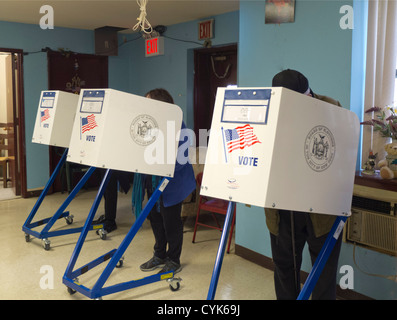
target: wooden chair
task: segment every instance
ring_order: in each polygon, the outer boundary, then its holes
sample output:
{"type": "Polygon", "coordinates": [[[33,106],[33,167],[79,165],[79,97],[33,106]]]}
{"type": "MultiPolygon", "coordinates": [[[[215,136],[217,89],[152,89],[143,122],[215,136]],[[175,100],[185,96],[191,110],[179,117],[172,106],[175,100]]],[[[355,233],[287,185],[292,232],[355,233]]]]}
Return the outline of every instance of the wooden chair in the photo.
{"type": "MultiPolygon", "coordinates": [[[[229,202],[225,200],[207,197],[208,196],[202,196],[200,195],[197,213],[194,230],[193,239],[192,241],[194,244],[198,225],[222,231],[223,227],[219,223],[215,214],[222,214],[226,216],[228,206],[229,202]],[[205,211],[210,212],[215,222],[216,226],[211,225],[199,222],[199,217],[202,210],[205,211]]],[[[227,252],[228,254],[230,251],[230,247],[234,228],[235,222],[236,213],[236,209],[234,209],[232,223],[229,238],[227,252]]],[[[202,171],[196,177],[197,184],[201,187],[202,177],[202,171]]]]}
{"type": "Polygon", "coordinates": [[[0,167],[2,168],[3,182],[3,187],[7,189],[7,182],[11,180],[9,179],[8,178],[8,164],[11,159],[11,157],[9,157],[9,153],[10,147],[6,142],[8,135],[6,134],[1,133],[0,136],[0,167]]]}
{"type": "Polygon", "coordinates": [[[9,157],[0,157],[0,167],[2,168],[3,182],[3,187],[6,188],[7,188],[7,181],[11,180],[9,179],[8,178],[8,173],[7,166],[9,159],[9,157]]]}

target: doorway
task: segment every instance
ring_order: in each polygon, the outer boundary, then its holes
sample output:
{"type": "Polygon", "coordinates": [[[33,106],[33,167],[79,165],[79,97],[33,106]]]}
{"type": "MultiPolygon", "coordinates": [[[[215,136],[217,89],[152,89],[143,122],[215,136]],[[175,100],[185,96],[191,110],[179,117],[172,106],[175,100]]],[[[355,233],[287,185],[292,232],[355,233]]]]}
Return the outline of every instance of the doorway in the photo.
{"type": "MultiPolygon", "coordinates": [[[[200,146],[204,141],[199,141],[199,130],[202,129],[210,130],[217,89],[218,87],[237,86],[237,44],[220,47],[198,49],[194,51],[194,64],[195,68],[194,85],[194,129],[196,137],[196,146],[200,146]]],[[[208,141],[206,141],[204,146],[207,146],[208,141]]]]}
{"type": "Polygon", "coordinates": [[[23,56],[22,50],[4,49],[0,49],[0,175],[1,179],[0,194],[0,200],[6,200],[16,198],[21,196],[26,198],[26,161],[24,145],[25,134],[24,119],[23,82],[22,60],[23,56]]]}
{"type": "MultiPolygon", "coordinates": [[[[48,67],[48,76],[49,90],[58,90],[72,93],[79,94],[81,89],[88,88],[108,88],[108,56],[51,51],[47,53],[48,67]]],[[[87,166],[65,162],[65,171],[57,176],[50,192],[63,192],[67,190],[70,193],[73,188],[80,180],[88,168],[87,166]]],[[[65,149],[61,147],[49,146],[50,170],[50,175],[54,171],[65,149]]],[[[86,183],[86,187],[95,187],[100,184],[101,178],[98,174],[99,170],[94,173],[86,183]]]]}

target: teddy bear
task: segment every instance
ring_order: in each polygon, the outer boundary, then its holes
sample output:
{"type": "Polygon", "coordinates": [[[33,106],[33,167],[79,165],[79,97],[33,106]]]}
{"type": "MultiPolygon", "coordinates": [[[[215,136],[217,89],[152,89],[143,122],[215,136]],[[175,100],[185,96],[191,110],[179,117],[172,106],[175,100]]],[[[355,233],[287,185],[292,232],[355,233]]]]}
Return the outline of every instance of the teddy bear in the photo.
{"type": "Polygon", "coordinates": [[[397,177],[397,142],[393,142],[393,143],[388,144],[384,147],[389,157],[389,160],[387,156],[386,159],[381,160],[378,162],[378,166],[380,169],[380,176],[384,179],[393,179],[397,177]]]}

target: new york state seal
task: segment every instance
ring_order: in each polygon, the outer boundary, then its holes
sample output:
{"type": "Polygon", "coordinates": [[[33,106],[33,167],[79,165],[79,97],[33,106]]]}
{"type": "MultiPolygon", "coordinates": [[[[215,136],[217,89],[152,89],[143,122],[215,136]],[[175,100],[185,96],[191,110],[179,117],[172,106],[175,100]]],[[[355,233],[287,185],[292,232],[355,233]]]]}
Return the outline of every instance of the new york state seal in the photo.
{"type": "Polygon", "coordinates": [[[307,163],[311,169],[317,172],[322,172],[329,168],[332,163],[335,156],[335,152],[336,148],[335,141],[334,137],[332,133],[326,126],[319,125],[311,129],[306,138],[304,145],[304,155],[307,163]]]}
{"type": "Polygon", "coordinates": [[[132,122],[130,126],[130,133],[131,137],[135,143],[142,146],[146,146],[152,144],[156,140],[158,133],[159,128],[157,122],[153,117],[149,115],[144,114],[136,117],[132,122]]]}

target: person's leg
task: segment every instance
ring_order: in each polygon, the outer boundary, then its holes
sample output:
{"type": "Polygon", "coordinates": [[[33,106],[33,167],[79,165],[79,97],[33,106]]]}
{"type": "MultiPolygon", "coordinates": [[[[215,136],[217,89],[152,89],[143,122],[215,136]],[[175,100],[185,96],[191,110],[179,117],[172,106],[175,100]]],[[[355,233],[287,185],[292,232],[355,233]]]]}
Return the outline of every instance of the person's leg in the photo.
{"type": "MultiPolygon", "coordinates": [[[[110,178],[107,186],[104,193],[104,208],[105,214],[99,217],[99,219],[95,220],[92,224],[103,224],[105,230],[109,233],[117,229],[116,220],[117,207],[118,191],[119,184],[125,193],[127,193],[131,184],[133,180],[133,174],[129,172],[120,171],[116,170],[112,170],[110,178]]],[[[102,178],[105,172],[106,171],[102,171],[102,178]]]]}
{"type": "MultiPolygon", "coordinates": [[[[104,208],[105,214],[100,216],[98,219],[93,221],[92,224],[96,225],[97,224],[102,224],[105,231],[109,233],[118,228],[115,222],[117,207],[117,177],[112,170],[108,183],[104,192],[104,208]]],[[[101,169],[102,180],[106,171],[101,169]]]]}
{"type": "MultiPolygon", "coordinates": [[[[312,300],[336,300],[336,293],[337,275],[338,261],[341,248],[342,238],[340,235],[329,257],[313,290],[312,295],[312,300]]],[[[313,233],[311,237],[308,238],[309,251],[311,256],[313,266],[327,238],[328,234],[320,237],[316,238],[313,233]]]]}
{"type": "Polygon", "coordinates": [[[159,258],[164,259],[167,257],[167,244],[166,233],[165,231],[163,217],[161,213],[157,211],[157,205],[155,205],[149,214],[148,219],[150,222],[155,239],[154,251],[154,255],[159,258]]]}
{"type": "Polygon", "coordinates": [[[154,253],[154,257],[159,258],[155,261],[151,261],[153,258],[141,266],[141,270],[147,269],[155,264],[159,265],[165,263],[164,268],[159,272],[161,273],[171,271],[178,272],[181,270],[180,261],[180,257],[182,249],[183,237],[183,224],[181,218],[181,213],[182,203],[180,203],[170,207],[164,207],[163,202],[160,200],[160,213],[156,211],[156,206],[153,208],[148,217],[150,221],[155,238],[154,253]]]}
{"type": "Polygon", "coordinates": [[[296,287],[297,280],[300,283],[300,269],[302,261],[302,252],[304,247],[306,236],[306,232],[304,226],[304,216],[299,213],[294,214],[295,247],[296,259],[296,267],[294,264],[292,241],[292,235],[290,211],[284,211],[280,210],[279,232],[278,236],[271,234],[271,244],[273,260],[275,265],[274,277],[276,296],[278,300],[295,300],[299,294],[296,287]],[[297,271],[295,277],[295,266],[297,271]]]}
{"type": "Polygon", "coordinates": [[[155,204],[148,216],[154,236],[155,240],[154,251],[153,257],[146,262],[141,265],[140,268],[143,271],[151,271],[157,268],[161,268],[165,266],[165,262],[167,257],[166,247],[167,249],[167,241],[165,235],[164,225],[162,216],[157,210],[157,204],[155,204]]]}
{"type": "Polygon", "coordinates": [[[183,223],[181,219],[181,213],[182,203],[180,203],[170,207],[164,207],[161,202],[161,214],[163,219],[163,223],[166,241],[168,245],[167,255],[167,259],[165,261],[165,265],[159,273],[171,272],[178,273],[182,268],[180,262],[180,258],[182,249],[183,237],[183,223]]]}
{"type": "Polygon", "coordinates": [[[173,206],[165,207],[161,204],[161,214],[163,219],[165,235],[168,245],[167,256],[169,259],[177,264],[180,264],[180,258],[182,250],[183,238],[183,223],[181,217],[182,202],[173,206]]]}
{"type": "Polygon", "coordinates": [[[104,198],[105,220],[111,222],[115,222],[117,207],[117,177],[114,171],[112,173],[107,186],[104,193],[104,198]]]}

